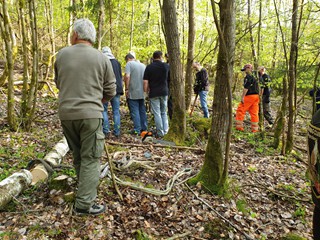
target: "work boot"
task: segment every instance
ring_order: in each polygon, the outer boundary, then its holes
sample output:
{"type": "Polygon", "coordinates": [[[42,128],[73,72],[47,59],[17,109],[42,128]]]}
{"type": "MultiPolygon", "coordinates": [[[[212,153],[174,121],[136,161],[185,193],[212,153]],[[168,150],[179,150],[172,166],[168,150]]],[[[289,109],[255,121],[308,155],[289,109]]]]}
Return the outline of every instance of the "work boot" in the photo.
{"type": "Polygon", "coordinates": [[[89,209],[81,209],[74,207],[73,212],[76,215],[98,215],[105,212],[105,209],[106,211],[105,205],[95,204],[97,203],[93,204],[89,209]]]}

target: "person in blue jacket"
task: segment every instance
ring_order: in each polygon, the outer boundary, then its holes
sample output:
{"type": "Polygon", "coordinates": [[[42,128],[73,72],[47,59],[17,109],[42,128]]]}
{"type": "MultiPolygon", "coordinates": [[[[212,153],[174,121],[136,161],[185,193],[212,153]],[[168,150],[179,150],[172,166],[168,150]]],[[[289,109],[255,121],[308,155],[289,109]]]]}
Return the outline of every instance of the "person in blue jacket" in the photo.
{"type": "MultiPolygon", "coordinates": [[[[120,113],[120,96],[124,94],[123,89],[122,77],[122,73],[121,66],[119,62],[114,56],[111,51],[112,50],[108,47],[103,47],[102,49],[102,53],[109,59],[112,65],[113,71],[116,78],[116,94],[110,101],[112,108],[113,116],[114,128],[113,132],[112,132],[114,136],[119,137],[120,135],[121,118],[120,113]]],[[[106,137],[108,137],[110,132],[110,127],[108,115],[108,107],[109,103],[108,101],[103,104],[104,105],[103,118],[104,122],[103,123],[103,131],[106,137]]]]}

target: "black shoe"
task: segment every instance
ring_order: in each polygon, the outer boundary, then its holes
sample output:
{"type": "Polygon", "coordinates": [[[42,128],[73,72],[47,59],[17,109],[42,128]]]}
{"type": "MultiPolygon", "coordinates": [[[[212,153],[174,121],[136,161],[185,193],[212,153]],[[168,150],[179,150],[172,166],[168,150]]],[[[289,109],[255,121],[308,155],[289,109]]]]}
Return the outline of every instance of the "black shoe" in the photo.
{"type": "Polygon", "coordinates": [[[105,212],[106,209],[105,206],[106,205],[94,204],[88,209],[81,209],[74,207],[73,211],[75,215],[98,215],[105,212]]]}

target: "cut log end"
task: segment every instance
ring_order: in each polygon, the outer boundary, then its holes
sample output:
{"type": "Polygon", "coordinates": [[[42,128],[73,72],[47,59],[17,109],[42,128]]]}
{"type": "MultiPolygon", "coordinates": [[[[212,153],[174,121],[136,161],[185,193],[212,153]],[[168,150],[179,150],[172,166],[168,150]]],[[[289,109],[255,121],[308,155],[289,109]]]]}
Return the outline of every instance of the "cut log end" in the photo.
{"type": "Polygon", "coordinates": [[[32,176],[32,181],[31,185],[34,185],[40,181],[43,181],[47,179],[48,177],[48,173],[45,168],[42,164],[38,164],[34,169],[32,169],[31,173],[33,177],[32,176]]]}

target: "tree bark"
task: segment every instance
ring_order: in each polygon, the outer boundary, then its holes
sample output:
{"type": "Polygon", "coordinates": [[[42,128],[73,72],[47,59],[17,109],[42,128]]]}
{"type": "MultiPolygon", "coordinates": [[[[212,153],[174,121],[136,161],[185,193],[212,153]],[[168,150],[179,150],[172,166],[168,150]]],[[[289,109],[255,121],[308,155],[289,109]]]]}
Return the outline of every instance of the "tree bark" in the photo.
{"type": "Polygon", "coordinates": [[[19,172],[15,173],[9,177],[0,182],[0,209],[3,209],[13,198],[17,196],[30,185],[32,180],[32,176],[30,172],[27,170],[22,170],[19,172]]]}
{"type": "Polygon", "coordinates": [[[21,119],[26,119],[27,117],[26,112],[27,114],[27,107],[28,87],[29,77],[30,79],[29,72],[29,59],[28,61],[29,56],[29,52],[28,48],[30,43],[28,36],[26,24],[27,20],[25,16],[25,10],[26,6],[24,0],[19,0],[19,15],[21,34],[22,43],[23,63],[23,85],[22,89],[21,110],[21,119]]]}
{"type": "MultiPolygon", "coordinates": [[[[63,136],[63,139],[59,141],[49,153],[45,156],[43,160],[47,162],[52,166],[56,166],[60,164],[63,156],[69,151],[69,147],[65,138],[63,136]]],[[[41,164],[38,164],[30,171],[33,177],[32,179],[32,183],[33,185],[40,181],[46,180],[49,175],[49,174],[44,165],[40,163],[41,164]]]]}
{"type": "Polygon", "coordinates": [[[134,0],[132,0],[131,3],[131,22],[130,37],[130,51],[132,51],[133,44],[134,30],[134,0]]]}
{"type": "Polygon", "coordinates": [[[97,48],[100,49],[101,49],[102,45],[101,46],[102,42],[103,31],[105,19],[105,4],[104,0],[99,0],[99,12],[98,21],[97,38],[97,48]]]}
{"type": "Polygon", "coordinates": [[[285,149],[284,149],[286,145],[285,144],[286,141],[284,132],[284,128],[286,124],[285,119],[287,108],[287,100],[288,93],[287,88],[288,84],[287,83],[288,67],[289,63],[287,51],[285,42],[286,44],[284,33],[282,29],[280,20],[279,15],[278,6],[277,8],[276,0],[273,0],[279,29],[282,41],[283,48],[285,60],[286,61],[285,70],[285,75],[283,78],[282,86],[283,86],[282,92],[283,97],[282,98],[281,109],[278,111],[275,123],[274,140],[274,148],[275,148],[279,147],[281,134],[283,133],[282,146],[283,146],[282,153],[284,154],[285,149]]]}
{"type": "MultiPolygon", "coordinates": [[[[35,184],[40,181],[46,180],[49,174],[48,173],[43,165],[44,164],[38,164],[30,171],[26,170],[22,170],[19,172],[13,174],[7,178],[0,182],[0,209],[4,208],[13,198],[17,196],[23,191],[31,184],[35,184]]],[[[69,147],[65,138],[61,139],[49,153],[44,157],[44,161],[49,162],[52,166],[56,166],[60,164],[63,156],[69,151],[69,147]]]]}
{"type": "Polygon", "coordinates": [[[7,64],[6,62],[8,77],[8,85],[7,108],[7,118],[10,129],[14,131],[17,129],[17,125],[16,116],[14,110],[15,105],[14,94],[14,89],[13,84],[14,78],[13,74],[14,68],[14,59],[17,48],[16,50],[15,36],[12,30],[11,20],[9,15],[7,1],[3,1],[2,5],[3,23],[4,24],[0,24],[1,28],[2,36],[4,40],[5,44],[6,52],[6,56],[7,64]]]}
{"type": "Polygon", "coordinates": [[[186,128],[186,119],[185,102],[184,83],[182,67],[180,49],[179,36],[177,20],[176,11],[175,0],[164,0],[162,9],[163,11],[164,26],[166,43],[170,60],[170,76],[172,83],[172,90],[171,88],[173,99],[173,114],[170,129],[167,137],[171,140],[177,143],[183,143],[185,138],[186,128]]]}
{"type": "Polygon", "coordinates": [[[187,55],[186,72],[186,78],[185,76],[186,86],[185,92],[186,94],[186,110],[188,110],[190,106],[191,102],[191,98],[193,93],[193,87],[192,89],[193,82],[192,65],[194,58],[194,53],[195,27],[194,6],[195,6],[194,1],[195,0],[189,0],[189,19],[188,24],[189,22],[188,42],[188,51],[187,55]]]}
{"type": "Polygon", "coordinates": [[[235,44],[235,6],[233,0],[228,0],[220,1],[219,5],[220,11],[220,22],[218,22],[218,18],[216,13],[214,0],[211,0],[213,14],[218,31],[220,44],[218,55],[217,71],[215,84],[214,97],[212,108],[212,125],[208,142],[205,155],[205,162],[199,174],[194,178],[189,181],[189,183],[194,184],[200,181],[205,189],[215,193],[219,192],[224,185],[227,178],[231,131],[232,127],[232,103],[231,80],[233,75],[233,71],[235,44]]]}
{"type": "Polygon", "coordinates": [[[39,56],[38,49],[38,45],[37,24],[36,9],[35,2],[33,1],[29,1],[29,8],[30,26],[31,30],[32,50],[32,65],[31,82],[30,87],[28,91],[28,95],[26,109],[26,114],[27,118],[23,119],[22,123],[22,127],[29,132],[30,128],[31,130],[32,120],[34,117],[36,106],[37,99],[38,81],[38,74],[39,70],[38,68],[39,66],[38,61],[39,56]]]}
{"type": "Polygon", "coordinates": [[[291,45],[290,53],[289,66],[289,70],[288,101],[289,105],[288,112],[289,110],[288,124],[287,139],[285,151],[286,153],[290,153],[292,151],[293,147],[294,124],[294,114],[295,110],[294,97],[296,77],[296,67],[297,61],[296,63],[298,48],[298,34],[297,30],[298,14],[298,0],[293,0],[292,19],[291,45]]]}
{"type": "Polygon", "coordinates": [[[253,33],[253,28],[251,20],[251,0],[248,0],[248,23],[249,27],[250,39],[251,46],[252,56],[254,60],[254,67],[256,70],[258,66],[256,50],[255,49],[253,33]]]}

